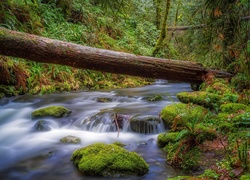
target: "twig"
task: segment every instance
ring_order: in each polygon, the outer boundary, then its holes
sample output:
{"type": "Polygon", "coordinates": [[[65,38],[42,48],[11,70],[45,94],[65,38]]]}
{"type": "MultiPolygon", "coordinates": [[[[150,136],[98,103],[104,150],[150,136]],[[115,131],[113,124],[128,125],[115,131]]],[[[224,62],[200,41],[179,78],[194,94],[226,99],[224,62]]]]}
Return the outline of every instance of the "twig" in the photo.
{"type": "Polygon", "coordinates": [[[117,118],[117,113],[113,114],[115,115],[114,118],[114,119],[117,129],[118,132],[117,137],[119,137],[120,128],[119,127],[117,119],[118,117],[117,118]]]}

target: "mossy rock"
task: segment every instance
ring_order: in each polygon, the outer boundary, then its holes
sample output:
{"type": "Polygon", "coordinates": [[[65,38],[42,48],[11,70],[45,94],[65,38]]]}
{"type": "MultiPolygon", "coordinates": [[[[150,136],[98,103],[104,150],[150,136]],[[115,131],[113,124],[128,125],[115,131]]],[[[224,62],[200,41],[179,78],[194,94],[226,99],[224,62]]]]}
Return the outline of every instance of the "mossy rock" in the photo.
{"type": "Polygon", "coordinates": [[[207,92],[201,91],[197,91],[195,92],[181,92],[177,94],[177,98],[183,103],[191,103],[195,104],[200,105],[207,108],[214,109],[218,108],[221,104],[221,99],[222,101],[223,96],[207,92]]]}
{"type": "Polygon", "coordinates": [[[81,139],[77,137],[69,135],[70,136],[67,136],[63,138],[60,139],[61,144],[62,143],[73,144],[80,144],[81,143],[81,139]]]}
{"type": "Polygon", "coordinates": [[[208,93],[209,92],[222,95],[225,93],[235,93],[235,92],[229,85],[224,82],[220,81],[222,82],[216,82],[214,83],[210,86],[205,89],[208,93]]]}
{"type": "Polygon", "coordinates": [[[112,98],[97,98],[96,101],[99,102],[112,102],[112,98]]]}
{"type": "Polygon", "coordinates": [[[62,106],[48,106],[50,107],[41,108],[36,110],[32,112],[32,119],[34,119],[46,117],[50,117],[59,118],[68,116],[71,112],[72,111],[62,106]]]}
{"type": "Polygon", "coordinates": [[[176,152],[176,143],[169,143],[164,149],[167,153],[167,162],[172,165],[181,169],[187,172],[189,172],[194,171],[198,169],[200,165],[199,162],[200,162],[201,154],[200,150],[198,147],[194,147],[188,151],[187,152],[183,152],[184,149],[187,148],[187,145],[183,144],[180,149],[180,150],[177,155],[176,152]]]}
{"type": "Polygon", "coordinates": [[[236,130],[234,129],[239,127],[246,128],[250,127],[250,112],[248,110],[248,106],[246,111],[241,111],[234,113],[229,114],[227,113],[219,113],[215,119],[217,122],[216,124],[219,125],[219,129],[226,132],[230,130],[231,131],[232,131],[236,130]]]}
{"type": "Polygon", "coordinates": [[[199,118],[199,121],[202,121],[204,117],[208,112],[209,111],[205,108],[201,106],[195,105],[190,105],[182,103],[175,103],[177,104],[172,104],[164,107],[161,112],[160,114],[164,124],[165,124],[166,127],[171,127],[175,122],[177,125],[177,127],[182,127],[193,118],[199,118]],[[176,122],[177,120],[177,124],[176,122]]]}
{"type": "Polygon", "coordinates": [[[155,133],[155,132],[157,129],[157,127],[161,122],[160,118],[158,116],[146,115],[134,115],[130,120],[130,126],[132,131],[140,133],[155,133]]]}
{"type": "Polygon", "coordinates": [[[201,152],[200,152],[199,148],[195,147],[193,148],[186,153],[181,155],[182,161],[180,164],[181,169],[185,171],[185,172],[189,172],[194,171],[198,169],[200,165],[199,162],[201,156],[201,152]]]}
{"type": "Polygon", "coordinates": [[[239,180],[249,180],[250,178],[250,174],[244,174],[246,175],[242,175],[239,180]]]}
{"type": "Polygon", "coordinates": [[[168,143],[173,142],[171,143],[175,142],[175,140],[179,132],[168,132],[170,133],[164,132],[166,133],[162,133],[158,135],[157,139],[157,143],[159,147],[165,147],[168,143]]]}
{"type": "Polygon", "coordinates": [[[154,95],[156,96],[151,96],[146,98],[147,101],[160,101],[165,99],[160,95],[154,95]]]}
{"type": "Polygon", "coordinates": [[[206,140],[212,140],[216,138],[217,136],[216,130],[214,128],[205,126],[201,124],[197,124],[194,129],[194,131],[195,131],[197,135],[196,138],[199,143],[201,143],[206,140]]]}
{"type": "Polygon", "coordinates": [[[125,147],[127,145],[121,142],[117,141],[112,144],[122,147],[125,147]]]}
{"type": "Polygon", "coordinates": [[[246,110],[250,112],[250,107],[246,105],[239,103],[228,103],[226,104],[222,104],[220,107],[221,111],[225,113],[235,113],[240,110],[246,111],[246,110]]]}
{"type": "Polygon", "coordinates": [[[113,144],[96,143],[86,147],[76,150],[72,155],[71,159],[76,167],[82,172],[86,175],[93,176],[105,176],[116,177],[134,175],[141,176],[145,174],[149,171],[149,166],[144,160],[144,159],[134,152],[130,152],[123,148],[113,144]]]}

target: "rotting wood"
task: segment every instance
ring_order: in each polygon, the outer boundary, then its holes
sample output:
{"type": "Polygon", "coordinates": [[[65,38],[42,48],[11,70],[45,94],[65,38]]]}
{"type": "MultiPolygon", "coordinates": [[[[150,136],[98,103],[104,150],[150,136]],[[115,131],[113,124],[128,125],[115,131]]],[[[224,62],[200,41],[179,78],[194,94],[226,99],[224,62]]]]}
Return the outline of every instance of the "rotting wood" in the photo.
{"type": "Polygon", "coordinates": [[[0,27],[0,53],[1,55],[17,57],[43,63],[50,63],[71,66],[77,68],[94,70],[98,71],[129,75],[157,79],[164,79],[198,84],[203,82],[204,75],[210,72],[214,73],[215,77],[224,78],[230,78],[232,74],[222,71],[214,70],[206,68],[201,64],[193,62],[158,58],[145,56],[141,56],[127,53],[101,49],[84,46],[68,42],[51,39],[26,33],[14,31],[3,28],[0,27]]]}

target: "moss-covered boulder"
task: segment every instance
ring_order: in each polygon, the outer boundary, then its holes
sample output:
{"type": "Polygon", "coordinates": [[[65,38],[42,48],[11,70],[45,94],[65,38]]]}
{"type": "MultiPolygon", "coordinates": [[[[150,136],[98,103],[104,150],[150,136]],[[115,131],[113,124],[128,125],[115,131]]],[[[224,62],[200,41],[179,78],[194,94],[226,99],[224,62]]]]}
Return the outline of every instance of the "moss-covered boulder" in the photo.
{"type": "Polygon", "coordinates": [[[223,96],[207,92],[203,91],[197,91],[193,92],[181,92],[177,94],[177,97],[181,102],[186,103],[191,103],[195,104],[200,105],[207,108],[214,109],[218,108],[222,103],[221,99],[222,101],[223,96]]]}
{"type": "Polygon", "coordinates": [[[222,95],[226,93],[235,93],[234,89],[233,88],[229,86],[229,84],[224,81],[218,81],[216,82],[215,82],[209,86],[205,89],[203,90],[206,90],[208,92],[222,95]]]}
{"type": "Polygon", "coordinates": [[[69,135],[68,136],[61,138],[60,141],[61,143],[74,144],[80,144],[81,143],[81,139],[77,137],[69,135]]]}
{"type": "Polygon", "coordinates": [[[187,122],[194,118],[199,118],[199,120],[198,122],[202,121],[204,117],[208,112],[209,111],[205,108],[201,106],[188,104],[180,103],[175,103],[177,104],[172,104],[167,106],[163,108],[160,114],[161,117],[166,127],[171,127],[174,123],[178,128],[178,126],[181,127],[185,126],[187,122]]]}
{"type": "Polygon", "coordinates": [[[100,97],[95,100],[98,102],[104,102],[102,103],[107,102],[112,102],[112,98],[108,98],[106,97],[102,98],[100,97]]]}
{"type": "Polygon", "coordinates": [[[46,117],[50,117],[59,118],[68,116],[71,112],[72,111],[62,106],[48,106],[50,107],[46,107],[38,109],[32,112],[32,119],[34,119],[46,117]]]}
{"type": "Polygon", "coordinates": [[[156,133],[157,131],[158,126],[161,122],[160,118],[158,116],[146,115],[135,115],[137,116],[133,116],[130,120],[130,126],[132,130],[132,131],[142,133],[156,133]]]}
{"type": "Polygon", "coordinates": [[[149,101],[160,101],[165,99],[160,95],[155,95],[153,96],[146,97],[146,100],[149,101]]]}
{"type": "Polygon", "coordinates": [[[246,105],[239,103],[229,103],[225,104],[222,104],[220,107],[221,111],[225,113],[236,113],[236,112],[241,110],[245,111],[249,111],[250,113],[250,107],[246,105]]]}
{"type": "Polygon", "coordinates": [[[217,136],[217,134],[215,129],[211,127],[205,126],[202,124],[198,124],[194,127],[194,131],[196,135],[196,141],[200,143],[201,143],[206,140],[212,140],[216,138],[217,136]]]}
{"type": "Polygon", "coordinates": [[[148,164],[144,160],[144,159],[134,152],[130,152],[123,148],[113,144],[96,143],[80,149],[76,150],[72,155],[71,159],[76,167],[82,172],[86,175],[95,176],[113,176],[117,177],[122,176],[136,175],[141,176],[147,173],[149,169],[148,164]]]}
{"type": "Polygon", "coordinates": [[[176,141],[176,138],[179,132],[170,132],[168,133],[162,133],[158,135],[157,139],[157,143],[159,147],[165,147],[168,143],[172,142],[172,143],[176,141]]]}

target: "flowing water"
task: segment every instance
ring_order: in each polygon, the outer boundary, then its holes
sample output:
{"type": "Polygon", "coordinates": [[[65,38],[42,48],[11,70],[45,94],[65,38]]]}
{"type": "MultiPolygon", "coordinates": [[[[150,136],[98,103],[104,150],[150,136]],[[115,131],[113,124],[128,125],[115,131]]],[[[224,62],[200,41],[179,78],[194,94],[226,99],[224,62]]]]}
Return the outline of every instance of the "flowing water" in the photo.
{"type": "Polygon", "coordinates": [[[77,92],[46,95],[25,95],[12,98],[0,99],[0,179],[13,179],[33,180],[42,179],[51,180],[58,179],[62,180],[67,179],[92,179],[90,180],[99,179],[143,179],[147,180],[156,179],[165,179],[182,174],[182,173],[167,165],[164,152],[157,147],[156,140],[158,134],[165,131],[164,127],[161,123],[158,128],[150,134],[144,134],[132,132],[129,127],[129,124],[125,125],[119,134],[115,130],[110,124],[108,116],[103,118],[102,123],[97,126],[83,123],[85,119],[101,112],[106,112],[117,113],[130,116],[138,114],[158,116],[162,108],[167,105],[176,102],[176,93],[184,91],[191,91],[189,84],[179,83],[170,83],[160,80],[153,84],[137,88],[120,89],[110,90],[77,92]],[[148,173],[142,177],[107,178],[93,177],[87,177],[82,174],[75,168],[70,160],[71,155],[73,151],[79,148],[96,142],[113,143],[117,141],[126,144],[126,149],[130,151],[135,151],[144,158],[151,168],[148,173]],[[62,105],[72,110],[71,115],[60,120],[50,119],[45,119],[50,129],[49,131],[38,131],[33,128],[37,121],[31,119],[31,114],[35,109],[51,105],[62,105]],[[64,144],[60,143],[60,139],[69,135],[81,138],[81,144],[64,144]],[[146,100],[146,97],[151,97],[155,95],[161,95],[165,100],[151,102],[146,100]],[[96,98],[109,98],[111,102],[98,102],[96,98]]]}

